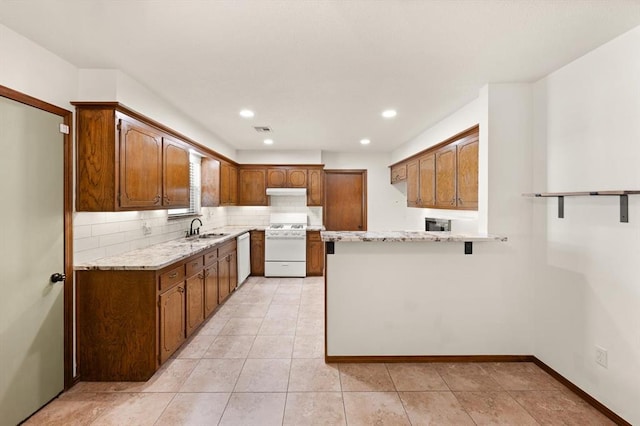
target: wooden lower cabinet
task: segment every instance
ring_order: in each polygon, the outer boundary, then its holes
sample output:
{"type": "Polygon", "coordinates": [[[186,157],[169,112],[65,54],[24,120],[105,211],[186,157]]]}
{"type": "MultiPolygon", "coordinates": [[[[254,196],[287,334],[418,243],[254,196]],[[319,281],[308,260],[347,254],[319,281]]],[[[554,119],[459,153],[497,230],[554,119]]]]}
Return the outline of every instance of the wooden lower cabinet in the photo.
{"type": "Polygon", "coordinates": [[[140,270],[85,270],[76,272],[77,304],[77,346],[78,372],[81,381],[147,381],[157,370],[214,311],[236,286],[237,278],[236,244],[235,239],[208,251],[168,266],[158,271],[140,270]]]}
{"type": "Polygon", "coordinates": [[[307,231],[306,256],[306,276],[322,276],[324,272],[324,245],[321,239],[320,231],[307,231]]]}
{"type": "Polygon", "coordinates": [[[224,302],[230,293],[229,286],[230,264],[225,257],[218,260],[218,303],[220,304],[224,302]]]}
{"type": "Polygon", "coordinates": [[[202,272],[186,280],[186,337],[189,337],[198,327],[204,320],[204,276],[202,272]]]}
{"type": "Polygon", "coordinates": [[[265,231],[250,231],[250,253],[251,275],[254,276],[264,276],[265,260],[265,231]]]}
{"type": "Polygon", "coordinates": [[[160,333],[160,363],[166,361],[182,344],[186,340],[185,331],[185,310],[186,306],[185,299],[185,288],[183,284],[179,284],[159,295],[159,300],[160,314],[159,312],[160,323],[159,327],[160,333]]]}
{"type": "Polygon", "coordinates": [[[237,286],[237,253],[236,255],[237,246],[236,241],[233,240],[226,243],[219,248],[218,268],[219,286],[219,303],[221,303],[234,291],[237,286]]]}
{"type": "Polygon", "coordinates": [[[205,317],[207,317],[219,306],[218,293],[219,289],[218,268],[217,258],[215,263],[205,267],[204,272],[204,307],[205,317]]]}

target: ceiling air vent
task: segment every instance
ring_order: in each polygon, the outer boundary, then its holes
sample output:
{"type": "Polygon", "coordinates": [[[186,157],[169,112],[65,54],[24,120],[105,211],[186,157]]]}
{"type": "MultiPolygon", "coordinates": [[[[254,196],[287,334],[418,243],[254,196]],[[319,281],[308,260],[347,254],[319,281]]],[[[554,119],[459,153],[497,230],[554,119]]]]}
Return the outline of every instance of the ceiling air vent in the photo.
{"type": "Polygon", "coordinates": [[[270,127],[266,126],[255,126],[254,128],[257,132],[262,133],[268,133],[272,131],[270,127]]]}

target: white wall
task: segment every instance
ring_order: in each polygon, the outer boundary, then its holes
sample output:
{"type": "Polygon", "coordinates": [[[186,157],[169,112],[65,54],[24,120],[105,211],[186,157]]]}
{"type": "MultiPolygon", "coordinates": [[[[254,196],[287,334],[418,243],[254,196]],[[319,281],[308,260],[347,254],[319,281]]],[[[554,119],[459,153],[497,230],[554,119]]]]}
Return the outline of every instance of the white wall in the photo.
{"type": "Polygon", "coordinates": [[[95,101],[117,101],[130,108],[158,122],[231,159],[235,159],[236,154],[235,149],[188,116],[188,112],[186,113],[177,109],[159,95],[121,71],[110,69],[81,69],[79,73],[78,87],[79,97],[74,100],[95,101]]]}
{"type": "MultiPolygon", "coordinates": [[[[629,223],[619,223],[618,199],[614,197],[565,198],[565,219],[558,219],[556,199],[533,199],[536,260],[534,269],[536,326],[534,345],[536,356],[631,423],[640,425],[640,255],[640,195],[629,197],[629,223]],[[608,350],[608,369],[595,364],[595,345],[608,350]]],[[[640,189],[640,26],[564,67],[535,84],[534,183],[536,191],[577,191],[611,189],[640,189]]]]}
{"type": "Polygon", "coordinates": [[[400,230],[405,229],[406,197],[394,186],[390,184],[390,172],[388,167],[391,163],[389,153],[367,152],[354,152],[344,153],[323,151],[322,159],[326,169],[367,169],[367,200],[368,230],[372,231],[381,230],[400,230]]]}
{"type": "Polygon", "coordinates": [[[236,161],[241,164],[321,164],[322,158],[322,152],[319,150],[277,150],[266,149],[262,150],[238,150],[236,154],[236,161]]]}
{"type": "Polygon", "coordinates": [[[68,103],[77,95],[78,69],[74,66],[8,28],[0,24],[0,84],[10,88],[66,109],[73,111],[73,107],[68,103]]]}

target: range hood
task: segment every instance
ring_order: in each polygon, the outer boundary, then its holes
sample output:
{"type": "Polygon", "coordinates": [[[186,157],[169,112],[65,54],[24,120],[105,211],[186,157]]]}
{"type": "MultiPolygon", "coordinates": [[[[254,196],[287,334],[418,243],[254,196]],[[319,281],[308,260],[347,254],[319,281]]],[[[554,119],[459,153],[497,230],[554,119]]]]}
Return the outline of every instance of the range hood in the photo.
{"type": "Polygon", "coordinates": [[[278,187],[274,188],[266,188],[266,195],[277,196],[306,196],[306,188],[283,188],[278,187]]]}

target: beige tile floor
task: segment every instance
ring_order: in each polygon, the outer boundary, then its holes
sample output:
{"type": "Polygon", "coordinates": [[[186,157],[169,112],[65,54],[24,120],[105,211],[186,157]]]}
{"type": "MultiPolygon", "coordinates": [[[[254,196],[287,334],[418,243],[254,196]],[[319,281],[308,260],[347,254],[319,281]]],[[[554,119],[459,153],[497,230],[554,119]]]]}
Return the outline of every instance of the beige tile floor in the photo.
{"type": "Polygon", "coordinates": [[[532,363],[350,364],[324,364],[323,278],[281,279],[252,277],[232,295],[226,303],[148,382],[80,383],[45,407],[26,423],[33,425],[342,425],[537,425],[593,425],[614,424],[532,363]]]}

